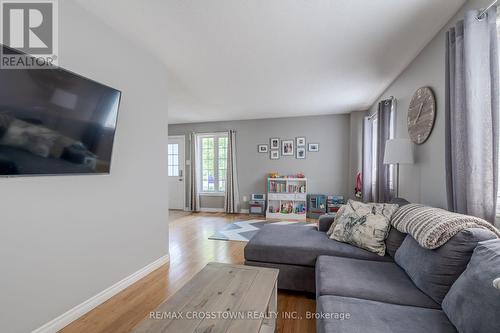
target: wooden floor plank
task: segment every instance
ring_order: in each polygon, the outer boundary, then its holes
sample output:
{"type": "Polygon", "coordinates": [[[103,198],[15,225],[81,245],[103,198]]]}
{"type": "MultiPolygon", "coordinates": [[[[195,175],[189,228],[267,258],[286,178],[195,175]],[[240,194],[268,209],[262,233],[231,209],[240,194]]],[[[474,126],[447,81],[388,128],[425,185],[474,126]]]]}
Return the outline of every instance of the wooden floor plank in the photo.
{"type": "MultiPolygon", "coordinates": [[[[204,267],[209,262],[219,262],[235,264],[243,264],[244,260],[243,253],[245,242],[211,240],[207,238],[233,221],[255,219],[248,215],[229,215],[222,213],[207,213],[187,214],[179,211],[171,216],[169,225],[170,251],[170,262],[150,274],[124,290],[60,331],[66,333],[78,333],[82,332],[105,333],[129,332],[169,297],[173,295],[204,267]]],[[[279,291],[278,296],[278,310],[280,314],[277,321],[277,332],[290,333],[296,332],[305,333],[315,333],[315,321],[283,318],[283,313],[296,311],[298,316],[305,317],[305,312],[315,312],[315,300],[303,295],[279,291]]]]}

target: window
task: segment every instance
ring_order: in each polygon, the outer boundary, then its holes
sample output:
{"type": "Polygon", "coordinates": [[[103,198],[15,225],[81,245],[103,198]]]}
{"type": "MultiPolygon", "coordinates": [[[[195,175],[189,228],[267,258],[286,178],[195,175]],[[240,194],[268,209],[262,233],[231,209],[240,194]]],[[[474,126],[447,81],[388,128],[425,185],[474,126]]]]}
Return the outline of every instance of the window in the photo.
{"type": "MultiPolygon", "coordinates": [[[[371,158],[372,180],[371,188],[372,194],[372,198],[377,198],[378,194],[376,193],[377,189],[377,176],[378,166],[379,159],[383,160],[384,151],[379,158],[377,149],[378,145],[378,118],[376,113],[371,119],[371,158]]],[[[395,137],[395,109],[394,103],[390,115],[390,119],[389,138],[392,139],[395,137]]],[[[395,177],[395,170],[394,165],[389,165],[389,187],[392,194],[394,194],[396,185],[394,181],[395,177]]]]}
{"type": "Polygon", "coordinates": [[[175,176],[175,177],[179,176],[179,144],[175,143],[176,144],[168,144],[168,176],[175,176]]]}
{"type": "Polygon", "coordinates": [[[228,141],[227,134],[220,133],[222,134],[207,134],[199,135],[199,140],[201,168],[200,172],[201,190],[202,193],[225,193],[227,163],[227,149],[228,141]]]}

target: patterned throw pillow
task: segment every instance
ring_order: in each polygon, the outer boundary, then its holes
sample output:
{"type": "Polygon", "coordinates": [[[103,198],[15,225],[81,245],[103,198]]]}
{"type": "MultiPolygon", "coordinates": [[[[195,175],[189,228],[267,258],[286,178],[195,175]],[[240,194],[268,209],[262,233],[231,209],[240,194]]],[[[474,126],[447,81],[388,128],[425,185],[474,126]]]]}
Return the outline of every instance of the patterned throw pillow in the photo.
{"type": "Polygon", "coordinates": [[[327,236],[330,237],[335,227],[336,223],[340,217],[341,216],[343,215],[347,205],[342,205],[336,213],[334,220],[330,226],[329,230],[327,232],[327,236]]]}
{"type": "Polygon", "coordinates": [[[336,217],[330,239],[332,239],[350,244],[367,250],[375,253],[381,256],[385,255],[386,248],[385,241],[388,235],[390,228],[390,220],[394,212],[398,209],[398,205],[390,204],[363,203],[351,200],[349,200],[347,204],[343,207],[342,214],[338,214],[336,217]]]}

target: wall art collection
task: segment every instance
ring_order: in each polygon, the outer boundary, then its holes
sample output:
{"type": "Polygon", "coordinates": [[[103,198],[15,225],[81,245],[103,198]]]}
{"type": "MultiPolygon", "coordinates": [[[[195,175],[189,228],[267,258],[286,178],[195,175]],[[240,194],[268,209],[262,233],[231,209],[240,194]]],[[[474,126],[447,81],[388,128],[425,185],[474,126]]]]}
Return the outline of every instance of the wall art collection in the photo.
{"type": "Polygon", "coordinates": [[[270,160],[275,160],[280,159],[280,156],[295,156],[296,159],[306,159],[306,150],[309,152],[319,152],[319,143],[308,143],[306,148],[306,137],[296,137],[295,140],[291,139],[270,138],[269,144],[258,144],[257,149],[258,153],[269,153],[270,160]]]}

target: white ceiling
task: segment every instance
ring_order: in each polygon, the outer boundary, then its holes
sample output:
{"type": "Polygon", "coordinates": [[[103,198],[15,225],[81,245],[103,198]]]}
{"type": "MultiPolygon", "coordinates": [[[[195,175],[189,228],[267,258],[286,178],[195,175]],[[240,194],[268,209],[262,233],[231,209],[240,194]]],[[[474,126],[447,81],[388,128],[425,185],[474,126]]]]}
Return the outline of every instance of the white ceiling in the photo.
{"type": "Polygon", "coordinates": [[[150,0],[146,1],[102,0],[79,0],[80,4],[129,38],[139,41],[166,65],[169,84],[169,123],[177,123],[343,113],[368,108],[455,13],[466,0],[270,0],[150,0]]]}

